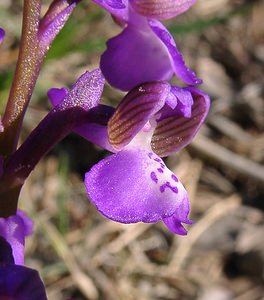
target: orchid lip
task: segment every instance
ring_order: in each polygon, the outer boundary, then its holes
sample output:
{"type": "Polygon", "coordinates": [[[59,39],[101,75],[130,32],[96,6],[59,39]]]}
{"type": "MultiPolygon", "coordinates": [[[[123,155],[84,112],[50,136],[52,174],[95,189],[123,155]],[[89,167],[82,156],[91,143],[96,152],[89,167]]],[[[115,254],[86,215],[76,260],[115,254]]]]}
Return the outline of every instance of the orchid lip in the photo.
{"type": "Polygon", "coordinates": [[[176,214],[178,219],[185,221],[189,211],[188,197],[187,193],[181,183],[171,171],[167,169],[162,160],[149,149],[145,149],[138,145],[139,149],[129,145],[117,153],[103,160],[96,165],[86,174],[85,183],[88,195],[99,211],[108,218],[123,223],[133,223],[142,221],[148,223],[157,222],[176,214]]]}

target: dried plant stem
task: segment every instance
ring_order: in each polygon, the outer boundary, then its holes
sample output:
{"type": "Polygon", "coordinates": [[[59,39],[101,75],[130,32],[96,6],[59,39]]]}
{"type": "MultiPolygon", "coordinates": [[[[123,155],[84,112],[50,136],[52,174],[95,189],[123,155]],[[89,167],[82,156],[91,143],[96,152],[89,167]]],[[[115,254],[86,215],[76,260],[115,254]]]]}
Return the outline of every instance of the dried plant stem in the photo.
{"type": "Polygon", "coordinates": [[[68,269],[74,281],[79,288],[82,293],[89,299],[93,300],[98,299],[99,295],[96,287],[92,279],[86,274],[82,271],[75,258],[73,254],[68,247],[64,239],[58,231],[52,224],[49,220],[45,219],[42,217],[38,217],[37,224],[44,233],[49,240],[56,252],[63,261],[68,269]]]}
{"type": "Polygon", "coordinates": [[[208,138],[200,134],[194,140],[190,146],[191,147],[196,150],[227,167],[228,168],[234,170],[238,173],[253,179],[259,182],[264,182],[264,167],[261,165],[247,158],[241,156],[235,153],[212,141],[208,138]]]}
{"type": "Polygon", "coordinates": [[[169,270],[175,273],[179,272],[182,268],[188,257],[195,243],[204,232],[213,224],[218,220],[234,209],[236,209],[240,204],[240,198],[236,195],[232,195],[224,201],[222,201],[216,204],[207,211],[203,218],[198,221],[189,231],[188,235],[188,239],[182,239],[179,245],[177,250],[174,254],[170,264],[169,270]]]}

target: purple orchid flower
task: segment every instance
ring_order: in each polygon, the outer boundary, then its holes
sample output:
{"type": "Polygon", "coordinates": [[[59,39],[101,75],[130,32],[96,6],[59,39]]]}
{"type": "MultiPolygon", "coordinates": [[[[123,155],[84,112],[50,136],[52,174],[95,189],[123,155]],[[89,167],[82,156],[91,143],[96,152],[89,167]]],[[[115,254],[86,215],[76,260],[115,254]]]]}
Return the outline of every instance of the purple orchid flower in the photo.
{"type": "MultiPolygon", "coordinates": [[[[34,270],[14,263],[14,259],[12,251],[12,246],[2,237],[0,237],[0,299],[7,300],[47,300],[44,286],[39,276],[38,272],[34,270]]],[[[17,224],[15,221],[15,227],[17,224]]]]}
{"type": "Polygon", "coordinates": [[[116,88],[127,91],[144,82],[156,80],[169,80],[175,74],[188,85],[196,85],[201,83],[201,80],[196,77],[195,73],[187,68],[173,38],[167,29],[158,20],[163,19],[167,19],[182,13],[194,4],[195,0],[162,0],[158,1],[136,0],[92,0],[100,5],[115,17],[121,23],[125,24],[124,29],[121,34],[111,39],[107,43],[107,50],[102,54],[100,65],[102,72],[109,83],[116,88]]]}
{"type": "Polygon", "coordinates": [[[9,299],[16,300],[47,300],[44,286],[39,276],[37,271],[24,266],[24,252],[25,238],[32,234],[32,228],[33,224],[30,218],[22,211],[18,210],[16,215],[11,216],[7,218],[0,218],[0,299],[9,300],[9,299]]]}
{"type": "MultiPolygon", "coordinates": [[[[186,231],[181,223],[191,223],[188,219],[189,209],[189,199],[186,191],[176,176],[165,165],[161,158],[181,149],[191,141],[204,121],[209,109],[209,97],[197,89],[189,87],[183,88],[172,86],[165,82],[151,82],[139,86],[128,93],[114,112],[109,109],[109,115],[103,118],[110,118],[107,126],[98,120],[76,128],[75,131],[95,143],[115,153],[101,161],[85,174],[85,183],[88,195],[99,211],[108,218],[122,223],[149,222],[163,221],[170,230],[177,234],[185,235],[186,231]]],[[[52,89],[49,93],[52,103],[62,101],[64,90],[52,89]]]]}

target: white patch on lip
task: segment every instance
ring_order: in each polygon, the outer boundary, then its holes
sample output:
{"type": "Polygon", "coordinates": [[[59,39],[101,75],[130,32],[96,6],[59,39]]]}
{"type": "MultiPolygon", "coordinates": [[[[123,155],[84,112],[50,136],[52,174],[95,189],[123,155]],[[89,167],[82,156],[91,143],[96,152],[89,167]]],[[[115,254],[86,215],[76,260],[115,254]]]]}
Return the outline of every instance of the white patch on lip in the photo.
{"type": "Polygon", "coordinates": [[[167,169],[161,158],[160,158],[150,151],[148,154],[149,159],[153,161],[158,164],[157,168],[156,170],[152,169],[150,173],[150,177],[152,181],[156,184],[158,184],[160,193],[164,193],[166,189],[167,190],[170,190],[177,195],[179,191],[177,186],[176,186],[179,181],[175,174],[172,173],[167,169]],[[169,173],[171,173],[170,176],[169,177],[169,173]]]}

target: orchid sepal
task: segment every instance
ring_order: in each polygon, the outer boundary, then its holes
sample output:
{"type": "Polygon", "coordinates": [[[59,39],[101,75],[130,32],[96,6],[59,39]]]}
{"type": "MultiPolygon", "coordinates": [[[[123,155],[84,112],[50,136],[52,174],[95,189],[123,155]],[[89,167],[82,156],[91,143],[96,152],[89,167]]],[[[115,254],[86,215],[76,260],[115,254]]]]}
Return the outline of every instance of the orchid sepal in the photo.
{"type": "Polygon", "coordinates": [[[183,13],[189,9],[196,1],[197,0],[130,0],[130,2],[133,8],[137,13],[145,16],[149,18],[161,20],[166,20],[174,17],[183,13]]]}

